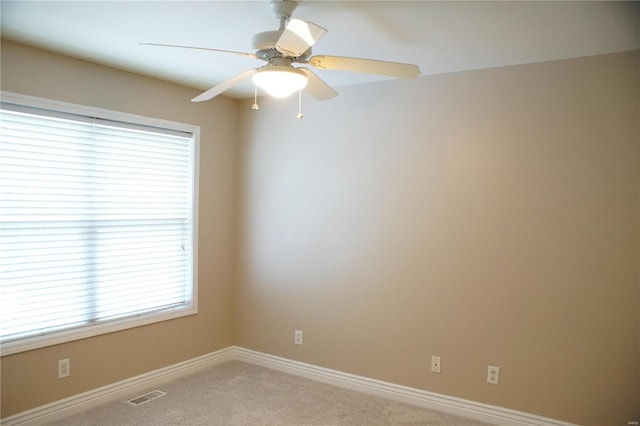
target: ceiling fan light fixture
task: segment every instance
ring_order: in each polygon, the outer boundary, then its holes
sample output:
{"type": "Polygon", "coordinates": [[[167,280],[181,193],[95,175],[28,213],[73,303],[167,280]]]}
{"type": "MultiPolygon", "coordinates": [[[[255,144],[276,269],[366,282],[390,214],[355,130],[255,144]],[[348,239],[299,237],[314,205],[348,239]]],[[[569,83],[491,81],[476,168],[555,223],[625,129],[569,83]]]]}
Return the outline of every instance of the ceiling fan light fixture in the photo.
{"type": "Polygon", "coordinates": [[[264,90],[266,93],[275,98],[285,98],[298,91],[306,87],[307,83],[307,77],[305,73],[292,67],[280,66],[269,66],[258,69],[252,78],[254,84],[264,90]]]}

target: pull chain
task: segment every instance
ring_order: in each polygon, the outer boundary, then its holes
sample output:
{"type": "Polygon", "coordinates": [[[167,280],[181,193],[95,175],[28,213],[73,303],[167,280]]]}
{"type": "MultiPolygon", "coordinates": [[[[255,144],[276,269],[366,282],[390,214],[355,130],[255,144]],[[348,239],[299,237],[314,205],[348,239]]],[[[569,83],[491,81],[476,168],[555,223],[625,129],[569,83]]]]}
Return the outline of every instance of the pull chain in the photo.
{"type": "Polygon", "coordinates": [[[252,108],[253,110],[257,110],[259,109],[259,105],[257,103],[257,93],[258,87],[259,86],[255,85],[254,96],[254,105],[253,103],[252,108]]]}
{"type": "Polygon", "coordinates": [[[303,118],[302,109],[302,90],[299,90],[299,96],[298,109],[298,113],[296,117],[299,119],[301,119],[303,118]]]}

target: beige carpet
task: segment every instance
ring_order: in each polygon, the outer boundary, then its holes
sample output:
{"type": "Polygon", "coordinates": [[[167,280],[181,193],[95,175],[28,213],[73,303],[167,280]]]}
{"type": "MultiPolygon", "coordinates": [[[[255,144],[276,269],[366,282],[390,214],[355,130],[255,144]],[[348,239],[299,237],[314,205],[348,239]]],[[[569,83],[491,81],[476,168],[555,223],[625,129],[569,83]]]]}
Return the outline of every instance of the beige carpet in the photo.
{"type": "Polygon", "coordinates": [[[398,425],[409,425],[478,426],[488,424],[482,422],[372,396],[321,383],[242,362],[234,361],[215,366],[193,375],[159,387],[167,395],[135,407],[123,400],[112,402],[51,424],[68,426],[113,425],[123,426],[166,425],[398,425]]]}

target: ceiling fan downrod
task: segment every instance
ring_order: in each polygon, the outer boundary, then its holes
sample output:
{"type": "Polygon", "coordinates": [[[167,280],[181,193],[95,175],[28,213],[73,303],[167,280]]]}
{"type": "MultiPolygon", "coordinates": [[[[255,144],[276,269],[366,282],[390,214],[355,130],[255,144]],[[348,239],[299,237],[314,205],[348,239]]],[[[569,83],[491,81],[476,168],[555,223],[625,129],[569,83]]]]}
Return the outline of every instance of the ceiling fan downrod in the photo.
{"type": "Polygon", "coordinates": [[[279,31],[284,31],[285,27],[288,20],[292,15],[297,6],[297,2],[292,0],[271,0],[270,5],[273,11],[275,17],[280,20],[280,26],[279,31]]]}

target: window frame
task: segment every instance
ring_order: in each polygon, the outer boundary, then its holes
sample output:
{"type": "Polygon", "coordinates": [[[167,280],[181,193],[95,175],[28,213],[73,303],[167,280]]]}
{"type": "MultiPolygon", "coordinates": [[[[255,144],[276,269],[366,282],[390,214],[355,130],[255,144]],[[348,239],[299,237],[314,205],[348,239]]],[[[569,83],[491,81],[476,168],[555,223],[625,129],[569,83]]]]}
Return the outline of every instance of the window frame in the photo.
{"type": "Polygon", "coordinates": [[[122,112],[36,97],[4,91],[0,91],[0,101],[28,108],[35,108],[47,110],[53,113],[71,114],[83,117],[90,117],[123,123],[124,127],[133,125],[152,127],[175,132],[191,133],[193,140],[193,177],[192,188],[193,194],[192,205],[193,213],[192,217],[193,221],[191,241],[192,262],[191,303],[183,308],[160,312],[143,313],[135,316],[74,328],[2,343],[0,347],[0,354],[4,356],[119,331],[193,315],[198,314],[198,237],[199,185],[200,135],[200,126],[122,112]]]}

